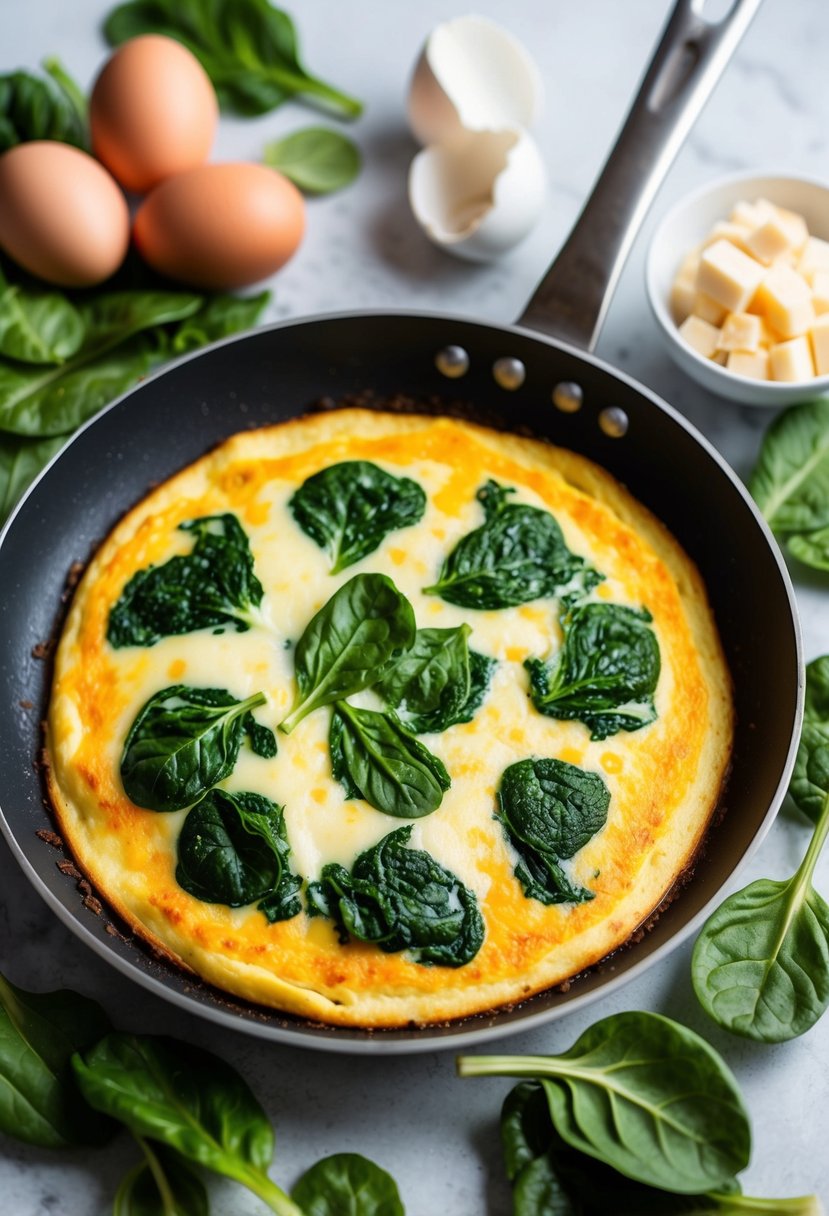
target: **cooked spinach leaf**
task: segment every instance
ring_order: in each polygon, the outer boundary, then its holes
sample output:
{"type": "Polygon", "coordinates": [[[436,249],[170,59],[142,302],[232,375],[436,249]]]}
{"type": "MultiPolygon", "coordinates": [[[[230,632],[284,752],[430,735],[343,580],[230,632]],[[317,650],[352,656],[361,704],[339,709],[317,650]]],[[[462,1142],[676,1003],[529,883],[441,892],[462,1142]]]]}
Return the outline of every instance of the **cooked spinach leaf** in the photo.
{"type": "Polygon", "coordinates": [[[222,1059],[187,1042],[161,1037],[112,1033],[82,1055],[77,1053],[71,1062],[84,1098],[96,1109],[124,1123],[136,1136],[159,1142],[188,1160],[241,1183],[262,1199],[279,1216],[305,1216],[300,1210],[266,1175],[273,1156],[274,1132],[259,1103],[241,1077],[222,1059]]]}
{"type": "Polygon", "coordinates": [[[23,71],[17,71],[0,76],[0,153],[21,143],[37,140],[59,141],[84,149],[88,147],[86,105],[78,86],[70,79],[56,59],[44,61],[45,76],[41,78],[23,71]]]}
{"type": "Polygon", "coordinates": [[[378,945],[383,952],[408,951],[416,964],[459,967],[474,959],[484,940],[484,924],[473,892],[423,850],[406,848],[413,828],[409,824],[388,834],[378,844],[358,856],[350,873],[336,862],[325,865],[319,882],[308,884],[308,912],[333,918],[345,944],[351,937],[378,945]]]}
{"type": "Polygon", "coordinates": [[[396,478],[372,463],[365,461],[347,461],[330,466],[308,478],[290,499],[289,506],[297,523],[332,560],[331,574],[338,573],[375,550],[390,532],[415,524],[423,517],[427,499],[420,485],[407,478],[396,478]]]}
{"type": "Polygon", "coordinates": [[[174,1151],[156,1143],[153,1147],[141,1137],[135,1137],[144,1153],[145,1160],[135,1167],[123,1178],[114,1199],[113,1216],[209,1216],[209,1203],[206,1189],[195,1169],[187,1160],[174,1151]]]}
{"type": "Polygon", "coordinates": [[[87,1049],[111,1029],[109,1021],[97,1002],[68,990],[39,993],[24,992],[0,975],[0,1131],[19,1140],[49,1148],[61,1148],[74,1144],[100,1144],[107,1140],[115,1130],[112,1124],[87,1105],[74,1082],[70,1062],[73,1052],[87,1049]]]}
{"type": "Polygon", "coordinates": [[[621,730],[634,731],[652,723],[657,717],[653,699],[660,672],[660,649],[655,635],[648,623],[653,619],[648,611],[603,602],[585,604],[565,613],[562,622],[564,634],[562,646],[551,662],[528,658],[524,664],[530,675],[530,697],[535,708],[545,715],[562,720],[577,719],[589,727],[592,740],[602,740],[621,730]]]}
{"type": "Polygon", "coordinates": [[[40,364],[60,364],[75,354],[84,339],[85,327],[80,313],[67,297],[57,292],[44,290],[9,282],[0,267],[0,356],[25,363],[40,364]]]}
{"type": "Polygon", "coordinates": [[[460,701],[455,685],[447,685],[441,703],[435,710],[421,714],[406,714],[405,725],[416,734],[439,733],[454,725],[472,721],[487,695],[494,671],[497,665],[497,660],[470,649],[469,658],[470,686],[466,700],[460,701]]]}
{"type": "Polygon", "coordinates": [[[478,492],[477,497],[484,509],[485,523],[461,539],[445,560],[436,583],[424,589],[426,594],[436,595],[453,604],[474,609],[501,609],[548,596],[584,594],[603,578],[567,549],[558,523],[548,511],[508,501],[515,491],[490,480],[478,492]]]}
{"type": "Polygon", "coordinates": [[[222,107],[247,115],[259,115],[277,107],[295,95],[303,95],[352,119],[362,112],[362,103],[308,74],[300,61],[296,30],[288,14],[263,0],[188,0],[131,0],[115,8],[106,19],[103,32],[113,46],[147,33],[162,34],[182,42],[201,63],[213,83],[222,107]]]}
{"type": "Polygon", "coordinates": [[[580,903],[594,898],[594,893],[570,881],[560,863],[573,857],[606,823],[610,794],[601,776],[557,759],[527,759],[510,765],[503,774],[496,813],[510,843],[520,856],[514,872],[527,896],[548,905],[566,902],[580,903]]]}
{"type": "Polygon", "coordinates": [[[194,545],[190,553],[176,556],[159,566],[151,566],[132,575],[110,612],[106,639],[116,648],[133,645],[151,646],[164,637],[210,628],[220,631],[227,626],[241,633],[260,620],[257,610],[264,590],[256,575],[248,538],[235,515],[227,513],[190,520],[179,525],[180,530],[194,535],[194,545]]]}
{"type": "Polygon", "coordinates": [[[326,194],[343,188],[355,179],[360,170],[361,158],[359,150],[353,141],[338,131],[316,126],[295,131],[279,140],[268,143],[264,148],[263,162],[286,176],[305,192],[313,194],[326,194]]]}
{"type": "Polygon", "coordinates": [[[178,839],[176,881],[188,893],[205,902],[241,907],[262,899],[259,906],[270,921],[289,919],[300,912],[301,906],[297,893],[303,881],[289,869],[290,850],[284,820],[284,809],[263,796],[255,793],[234,793],[214,788],[187,814],[178,839]]]}
{"type": "Polygon", "coordinates": [[[289,734],[305,716],[320,707],[342,699],[375,683],[386,664],[398,652],[412,646],[416,630],[413,611],[408,600],[384,574],[362,574],[352,578],[336,592],[311,620],[296,645],[295,660],[297,692],[290,712],[279,728],[289,734]]]}
{"type": "Polygon", "coordinates": [[[353,707],[343,700],[335,703],[330,732],[330,746],[333,776],[343,783],[348,798],[361,797],[378,810],[398,818],[419,818],[430,814],[440,806],[445,791],[450,787],[451,782],[444,764],[418,741],[392,711],[384,713],[353,707]]]}
{"type": "Polygon", "coordinates": [[[259,692],[240,702],[225,690],[174,685],[166,688],[153,695],[139,711],[126,738],[120,766],[121,777],[126,794],[137,806],[156,811],[177,811],[192,805],[232,772],[236,763],[248,713],[254,708],[265,703],[265,693],[259,692]]]}
{"type": "Polygon", "coordinates": [[[807,666],[807,710],[791,791],[800,808],[816,822],[814,832],[801,866],[789,881],[757,880],[725,900],[703,926],[692,955],[692,978],[696,994],[705,1011],[722,1027],[742,1036],[765,1042],[784,1042],[808,1031],[829,1007],[829,906],[811,885],[815,867],[829,831],[829,655],[807,666]]]}
{"type": "MultiPolygon", "coordinates": [[[[673,1193],[692,1195],[732,1188],[734,1178],[749,1162],[751,1137],[748,1117],[735,1079],[717,1053],[694,1032],[660,1015],[635,1011],[611,1015],[587,1029],[568,1052],[552,1056],[462,1057],[457,1062],[460,1076],[512,1076],[537,1080],[543,1086],[553,1128],[570,1147],[613,1168],[628,1178],[673,1193]]],[[[524,1148],[512,1145],[512,1164],[519,1170],[540,1141],[537,1131],[524,1148]]]]}
{"type": "Polygon", "coordinates": [[[389,664],[381,674],[376,689],[392,708],[416,714],[425,714],[439,709],[447,699],[447,693],[461,706],[468,700],[470,689],[470,669],[468,639],[471,629],[466,624],[452,628],[434,628],[418,629],[412,646],[389,664]]]}
{"type": "Polygon", "coordinates": [[[386,1171],[361,1155],[352,1153],[338,1153],[322,1159],[316,1163],[300,1178],[291,1191],[291,1197],[301,1208],[305,1216],[404,1216],[404,1210],[395,1181],[386,1171]]]}

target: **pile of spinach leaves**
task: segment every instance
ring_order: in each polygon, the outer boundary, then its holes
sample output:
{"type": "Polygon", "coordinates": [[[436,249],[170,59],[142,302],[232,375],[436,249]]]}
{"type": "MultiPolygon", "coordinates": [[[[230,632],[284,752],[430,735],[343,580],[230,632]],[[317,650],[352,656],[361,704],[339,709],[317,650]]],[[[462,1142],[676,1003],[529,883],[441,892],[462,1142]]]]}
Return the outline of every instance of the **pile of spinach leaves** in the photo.
{"type": "Polygon", "coordinates": [[[19,144],[33,140],[46,140],[63,142],[84,150],[88,148],[87,112],[85,99],[76,83],[71,79],[57,59],[51,58],[43,62],[44,76],[39,76],[23,71],[16,71],[0,75],[0,153],[19,144]]]}
{"type": "Polygon", "coordinates": [[[209,1216],[210,1203],[202,1172],[212,1172],[244,1185],[279,1216],[405,1216],[397,1188],[390,1174],[359,1154],[341,1152],[313,1164],[288,1193],[268,1177],[274,1149],[274,1131],[259,1102],[241,1076],[222,1059],[190,1043],[159,1036],[115,1032],[104,1012],[94,1001],[66,989],[44,994],[26,993],[0,976],[0,1133],[48,1149],[68,1149],[107,1143],[122,1127],[131,1133],[142,1156],[123,1178],[114,1200],[113,1216],[209,1216]]]}

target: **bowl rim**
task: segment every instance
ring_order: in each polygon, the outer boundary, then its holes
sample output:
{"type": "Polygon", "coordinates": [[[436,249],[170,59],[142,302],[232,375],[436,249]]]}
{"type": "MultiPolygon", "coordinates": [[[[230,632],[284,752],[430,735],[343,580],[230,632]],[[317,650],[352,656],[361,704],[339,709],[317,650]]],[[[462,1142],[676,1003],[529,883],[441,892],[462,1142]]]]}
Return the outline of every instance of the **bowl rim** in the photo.
{"type": "MultiPolygon", "coordinates": [[[[706,374],[711,384],[719,382],[733,389],[734,384],[744,384],[768,399],[768,404],[784,406],[792,402],[794,393],[800,402],[807,391],[817,396],[829,393],[829,373],[803,380],[791,381],[761,380],[732,371],[704,357],[679,336],[679,328],[670,313],[668,304],[657,285],[657,252],[665,230],[681,213],[691,210],[709,196],[724,188],[761,180],[803,185],[825,191],[829,205],[829,180],[801,174],[783,174],[758,168],[722,175],[683,195],[661,216],[649,240],[645,262],[645,282],[647,298],[653,315],[670,348],[679,351],[682,359],[699,368],[701,376],[706,374]]],[[[734,399],[733,393],[722,394],[724,399],[734,399]]],[[[742,404],[752,405],[746,399],[742,404]]]]}

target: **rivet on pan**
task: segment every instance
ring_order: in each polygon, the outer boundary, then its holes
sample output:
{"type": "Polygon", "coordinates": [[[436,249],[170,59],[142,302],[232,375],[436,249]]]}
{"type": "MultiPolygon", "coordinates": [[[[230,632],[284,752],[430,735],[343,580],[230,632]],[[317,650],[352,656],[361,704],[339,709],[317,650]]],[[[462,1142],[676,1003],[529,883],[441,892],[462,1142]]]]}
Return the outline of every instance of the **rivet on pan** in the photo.
{"type": "Polygon", "coordinates": [[[552,391],[552,401],[556,408],[565,413],[576,413],[583,405],[583,391],[578,383],[566,381],[558,383],[552,391]]]}
{"type": "Polygon", "coordinates": [[[526,375],[525,365],[515,357],[504,357],[499,359],[494,363],[492,371],[497,384],[502,388],[509,391],[517,390],[524,382],[526,375]]]}
{"type": "Polygon", "coordinates": [[[459,378],[466,374],[470,365],[469,355],[461,346],[451,345],[440,350],[435,357],[435,365],[442,374],[448,378],[459,378]]]}
{"type": "Polygon", "coordinates": [[[629,426],[629,418],[623,409],[614,406],[603,409],[599,415],[599,425],[604,434],[612,438],[619,438],[625,435],[629,426]]]}

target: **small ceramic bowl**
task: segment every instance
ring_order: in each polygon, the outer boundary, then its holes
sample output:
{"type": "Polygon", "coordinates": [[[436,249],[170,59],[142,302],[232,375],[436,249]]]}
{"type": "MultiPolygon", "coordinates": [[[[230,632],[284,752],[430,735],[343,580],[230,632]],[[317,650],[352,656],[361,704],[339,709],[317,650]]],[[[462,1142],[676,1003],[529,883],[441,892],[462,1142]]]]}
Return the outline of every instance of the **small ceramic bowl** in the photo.
{"type": "Polygon", "coordinates": [[[765,381],[739,375],[697,353],[681,337],[669,307],[671,288],[682,259],[706,238],[717,221],[727,219],[733,206],[742,199],[765,198],[775,204],[803,215],[811,235],[829,240],[829,185],[814,179],[761,175],[754,172],[721,178],[686,197],[669,211],[661,221],[651,241],[646,262],[646,281],[649,303],[669,352],[677,364],[689,375],[710,391],[744,405],[775,408],[811,399],[829,392],[829,374],[798,382],[765,381]]]}

